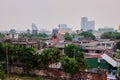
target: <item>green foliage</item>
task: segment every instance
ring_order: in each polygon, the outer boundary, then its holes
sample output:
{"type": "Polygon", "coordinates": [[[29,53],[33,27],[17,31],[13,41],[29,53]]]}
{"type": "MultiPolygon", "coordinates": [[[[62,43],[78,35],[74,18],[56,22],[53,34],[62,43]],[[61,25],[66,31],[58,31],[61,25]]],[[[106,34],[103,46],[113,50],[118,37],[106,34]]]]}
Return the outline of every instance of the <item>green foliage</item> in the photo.
{"type": "Polygon", "coordinates": [[[0,37],[3,38],[4,36],[4,34],[0,33],[0,37]]]}
{"type": "Polygon", "coordinates": [[[82,46],[78,46],[77,48],[79,51],[83,51],[82,46]]]}
{"type": "Polygon", "coordinates": [[[74,33],[73,32],[72,36],[74,39],[76,35],[77,37],[77,35],[78,34],[74,33]]]}
{"type": "Polygon", "coordinates": [[[119,66],[117,70],[118,72],[118,76],[120,76],[120,68],[119,66]]]}
{"type": "Polygon", "coordinates": [[[75,56],[76,61],[81,62],[84,58],[84,53],[79,51],[77,51],[77,54],[75,56]]]}
{"type": "Polygon", "coordinates": [[[68,44],[67,47],[66,45],[64,50],[66,50],[64,52],[66,57],[67,56],[71,58],[75,58],[77,60],[84,59],[84,52],[82,52],[82,50],[79,46],[77,47],[76,45],[72,44],[68,44]],[[80,48],[80,49],[79,50],[79,48],[80,48]]]}
{"type": "Polygon", "coordinates": [[[119,66],[117,70],[118,70],[119,73],[120,71],[120,67],[119,66]]]}
{"type": "Polygon", "coordinates": [[[26,67],[28,68],[32,68],[35,67],[36,63],[35,56],[36,58],[35,53],[36,55],[36,50],[33,48],[29,48],[25,47],[27,48],[23,48],[22,47],[21,52],[19,56],[21,57],[17,58],[24,62],[26,67]]]}
{"type": "Polygon", "coordinates": [[[101,37],[103,39],[120,39],[120,32],[106,32],[102,34],[101,37]]]}
{"type": "Polygon", "coordinates": [[[84,57],[84,52],[78,51],[77,52],[75,58],[75,59],[78,63],[79,70],[81,71],[87,68],[88,68],[88,63],[86,59],[84,57]]]}
{"type": "Polygon", "coordinates": [[[13,34],[17,32],[16,31],[15,29],[11,29],[9,32],[13,34]]]}
{"type": "MultiPolygon", "coordinates": [[[[3,70],[3,68],[2,65],[0,65],[0,71],[3,70]]],[[[0,63],[1,64],[1,63],[0,63]]]]}
{"type": "Polygon", "coordinates": [[[69,73],[72,74],[76,73],[83,70],[87,68],[88,66],[86,59],[84,58],[84,54],[76,45],[72,44],[68,44],[65,48],[64,51],[65,49],[64,53],[65,51],[65,56],[62,58],[61,63],[62,61],[62,66],[64,71],[69,73]]]}
{"type": "Polygon", "coordinates": [[[120,49],[120,41],[118,41],[114,47],[115,50],[120,49]]]}
{"type": "Polygon", "coordinates": [[[5,78],[5,73],[2,71],[0,71],[0,79],[4,80],[5,78]]]}
{"type": "Polygon", "coordinates": [[[90,32],[83,32],[78,35],[80,36],[84,36],[84,38],[89,39],[95,39],[95,36],[90,32]]]}
{"type": "Polygon", "coordinates": [[[119,59],[120,59],[120,50],[117,50],[117,52],[113,54],[113,56],[119,59]]]}
{"type": "Polygon", "coordinates": [[[0,66],[0,79],[4,80],[5,78],[5,74],[3,70],[3,66],[1,64],[0,66]]]}
{"type": "Polygon", "coordinates": [[[79,70],[78,63],[74,58],[70,58],[67,56],[63,57],[61,60],[62,66],[64,71],[68,73],[73,74],[77,73],[79,70]]]}
{"type": "Polygon", "coordinates": [[[43,42],[41,44],[44,49],[47,45],[47,43],[43,42]]]}
{"type": "Polygon", "coordinates": [[[78,62],[80,69],[80,71],[83,71],[89,67],[87,59],[83,59],[79,62],[78,62]]]}
{"type": "Polygon", "coordinates": [[[39,60],[39,61],[42,65],[43,66],[46,68],[48,68],[48,66],[49,64],[59,62],[60,58],[60,50],[57,48],[56,47],[52,48],[44,49],[39,57],[42,58],[40,59],[39,60]],[[42,57],[40,57],[40,56],[41,56],[42,57]]]}
{"type": "Polygon", "coordinates": [[[30,38],[48,38],[50,36],[45,33],[38,33],[34,34],[26,33],[22,33],[18,35],[23,38],[27,37],[30,38]]]}
{"type": "Polygon", "coordinates": [[[29,48],[27,47],[21,48],[18,46],[13,45],[9,43],[5,43],[1,44],[0,48],[2,51],[2,53],[0,53],[0,61],[3,61],[1,62],[6,63],[6,54],[7,56],[6,51],[7,49],[8,55],[9,65],[11,65],[15,62],[19,63],[23,63],[26,70],[33,68],[38,65],[36,59],[36,54],[35,56],[36,52],[36,49],[34,48],[29,48]]]}
{"type": "Polygon", "coordinates": [[[73,44],[67,44],[69,45],[65,46],[64,51],[65,55],[71,58],[73,58],[74,57],[77,50],[77,46],[73,44]]]}
{"type": "Polygon", "coordinates": [[[65,33],[64,37],[66,41],[72,41],[72,37],[69,33],[65,33]]]}
{"type": "Polygon", "coordinates": [[[2,44],[0,44],[0,62],[1,62],[5,59],[5,55],[2,44]]]}
{"type": "Polygon", "coordinates": [[[45,38],[50,37],[45,33],[40,33],[36,36],[43,38],[45,38]]]}
{"type": "Polygon", "coordinates": [[[111,37],[111,32],[106,32],[102,34],[101,37],[103,39],[110,39],[111,37]]]}
{"type": "Polygon", "coordinates": [[[40,64],[41,62],[42,67],[48,68],[49,60],[50,60],[49,53],[50,51],[51,53],[51,49],[44,49],[41,54],[41,59],[40,64]]]}
{"type": "Polygon", "coordinates": [[[0,45],[0,51],[1,49],[0,56],[0,60],[5,63],[6,63],[6,51],[8,47],[8,55],[9,65],[12,65],[14,61],[18,63],[22,63],[25,65],[23,66],[26,71],[29,72],[29,70],[34,68],[38,66],[39,66],[46,69],[47,67],[48,69],[49,64],[56,63],[60,61],[60,58],[61,60],[63,69],[64,71],[69,73],[72,74],[76,73],[81,70],[84,70],[86,67],[87,62],[85,61],[84,57],[84,53],[79,50],[74,44],[70,44],[65,47],[65,57],[61,59],[60,52],[59,48],[56,48],[58,47],[44,49],[41,54],[37,53],[35,48],[29,48],[27,47],[21,48],[18,46],[13,45],[9,43],[4,43],[0,45]]]}
{"type": "Polygon", "coordinates": [[[50,59],[52,63],[59,62],[60,58],[60,50],[56,47],[52,48],[52,49],[50,53],[50,59]]]}

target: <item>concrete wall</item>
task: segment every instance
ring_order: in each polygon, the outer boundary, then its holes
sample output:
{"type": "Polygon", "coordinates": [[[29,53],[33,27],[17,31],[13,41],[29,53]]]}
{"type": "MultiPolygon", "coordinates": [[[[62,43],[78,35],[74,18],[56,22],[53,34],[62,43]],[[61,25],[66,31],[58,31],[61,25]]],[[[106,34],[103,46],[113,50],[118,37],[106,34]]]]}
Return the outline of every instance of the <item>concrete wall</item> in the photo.
{"type": "MultiPolygon", "coordinates": [[[[97,73],[93,72],[80,72],[74,75],[71,75],[62,71],[55,69],[49,69],[45,70],[33,69],[34,70],[29,70],[29,74],[34,75],[45,77],[50,77],[50,78],[58,80],[58,79],[63,80],[79,80],[81,77],[83,80],[87,80],[89,77],[89,80],[107,80],[106,72],[105,71],[101,71],[101,70],[98,72],[97,73]]],[[[26,74],[25,70],[21,67],[13,66],[11,69],[11,73],[22,74],[26,74]]]]}

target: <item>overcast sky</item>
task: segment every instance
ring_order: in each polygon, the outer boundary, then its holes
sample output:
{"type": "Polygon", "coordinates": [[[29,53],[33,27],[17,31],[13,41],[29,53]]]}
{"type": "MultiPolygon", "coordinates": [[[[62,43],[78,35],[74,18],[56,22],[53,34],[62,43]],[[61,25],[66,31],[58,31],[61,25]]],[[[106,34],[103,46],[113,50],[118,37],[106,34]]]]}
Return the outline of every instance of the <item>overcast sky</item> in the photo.
{"type": "Polygon", "coordinates": [[[85,17],[84,16],[89,18],[89,20],[95,20],[95,27],[96,29],[104,26],[112,26],[112,27],[117,29],[117,28],[120,23],[120,0],[0,0],[0,30],[9,30],[12,28],[16,29],[17,30],[22,30],[31,29],[31,24],[34,23],[38,26],[39,29],[43,28],[47,29],[51,29],[57,27],[59,23],[60,24],[66,24],[70,27],[74,29],[80,29],[80,25],[81,17],[85,17]]]}

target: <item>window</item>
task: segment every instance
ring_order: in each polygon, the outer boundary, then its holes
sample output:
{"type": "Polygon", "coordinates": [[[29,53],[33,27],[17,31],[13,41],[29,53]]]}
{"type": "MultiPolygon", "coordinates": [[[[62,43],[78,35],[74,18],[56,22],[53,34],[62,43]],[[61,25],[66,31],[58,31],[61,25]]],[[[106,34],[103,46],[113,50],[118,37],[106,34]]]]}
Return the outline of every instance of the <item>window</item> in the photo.
{"type": "Polygon", "coordinates": [[[107,47],[111,47],[111,44],[106,44],[107,47]]]}

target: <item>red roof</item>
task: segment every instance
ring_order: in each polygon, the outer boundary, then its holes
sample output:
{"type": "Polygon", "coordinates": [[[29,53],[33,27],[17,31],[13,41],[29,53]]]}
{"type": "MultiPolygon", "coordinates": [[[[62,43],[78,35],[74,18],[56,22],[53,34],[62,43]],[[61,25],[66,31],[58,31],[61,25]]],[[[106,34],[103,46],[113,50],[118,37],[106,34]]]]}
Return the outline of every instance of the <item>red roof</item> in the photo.
{"type": "Polygon", "coordinates": [[[87,40],[81,40],[81,42],[90,42],[87,40]]]}
{"type": "Polygon", "coordinates": [[[101,58],[101,54],[90,54],[86,56],[84,57],[86,58],[101,58]]]}
{"type": "Polygon", "coordinates": [[[93,40],[89,41],[92,42],[96,42],[93,40]]]}

